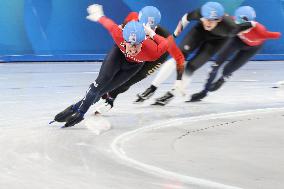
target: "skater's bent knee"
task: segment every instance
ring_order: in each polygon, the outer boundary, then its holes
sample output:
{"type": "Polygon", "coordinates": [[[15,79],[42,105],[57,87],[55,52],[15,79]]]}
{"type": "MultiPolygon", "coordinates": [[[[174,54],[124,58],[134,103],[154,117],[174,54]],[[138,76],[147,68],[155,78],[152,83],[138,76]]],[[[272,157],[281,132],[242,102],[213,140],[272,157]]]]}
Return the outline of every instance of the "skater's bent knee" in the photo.
{"type": "Polygon", "coordinates": [[[102,83],[106,83],[112,79],[112,75],[107,75],[107,74],[101,77],[99,77],[95,80],[97,81],[95,82],[98,86],[104,84],[102,83]]]}

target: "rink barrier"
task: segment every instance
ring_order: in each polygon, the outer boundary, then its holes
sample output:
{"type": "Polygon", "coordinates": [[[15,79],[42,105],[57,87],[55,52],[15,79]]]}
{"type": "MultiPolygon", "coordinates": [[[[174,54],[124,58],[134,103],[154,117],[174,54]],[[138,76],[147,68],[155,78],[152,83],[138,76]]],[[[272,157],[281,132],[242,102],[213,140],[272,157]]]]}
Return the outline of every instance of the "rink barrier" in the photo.
{"type": "Polygon", "coordinates": [[[102,61],[106,55],[107,54],[61,54],[59,55],[14,55],[0,56],[0,62],[48,62],[52,61],[67,62],[72,61],[70,62],[85,61],[102,61]]]}
{"type": "MultiPolygon", "coordinates": [[[[0,56],[0,62],[43,62],[58,61],[67,62],[72,61],[70,62],[85,61],[102,61],[106,55],[107,54],[60,54],[58,55],[4,55],[0,56]]],[[[250,60],[259,61],[275,61],[284,60],[284,54],[258,54],[252,59],[250,60]]]]}

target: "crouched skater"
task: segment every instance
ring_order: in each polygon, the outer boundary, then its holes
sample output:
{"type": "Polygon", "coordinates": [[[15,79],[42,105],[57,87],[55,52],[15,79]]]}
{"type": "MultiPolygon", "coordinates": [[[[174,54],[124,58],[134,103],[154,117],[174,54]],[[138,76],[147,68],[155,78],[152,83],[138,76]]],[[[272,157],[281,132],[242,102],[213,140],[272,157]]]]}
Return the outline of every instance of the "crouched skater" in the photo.
{"type": "Polygon", "coordinates": [[[142,25],[141,23],[134,21],[127,23],[123,29],[120,27],[113,21],[104,15],[103,9],[101,5],[95,4],[86,8],[89,15],[86,19],[102,24],[109,32],[115,42],[116,46],[120,51],[113,48],[113,52],[108,53],[102,64],[99,74],[95,82],[91,84],[83,99],[76,103],[71,105],[67,108],[55,116],[54,121],[61,122],[65,122],[64,127],[74,126],[83,120],[85,114],[88,110],[90,106],[98,101],[102,95],[116,88],[126,82],[140,70],[144,64],[145,61],[152,61],[156,60],[168,50],[168,41],[154,32],[149,25],[142,25]]]}

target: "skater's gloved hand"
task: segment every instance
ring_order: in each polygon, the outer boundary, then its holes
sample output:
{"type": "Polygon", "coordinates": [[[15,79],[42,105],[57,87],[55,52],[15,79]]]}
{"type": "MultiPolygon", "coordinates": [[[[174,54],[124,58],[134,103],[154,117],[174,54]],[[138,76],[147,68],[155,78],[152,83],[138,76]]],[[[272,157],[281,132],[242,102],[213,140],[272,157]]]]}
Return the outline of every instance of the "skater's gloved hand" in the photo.
{"type": "Polygon", "coordinates": [[[180,34],[185,27],[190,23],[187,19],[187,16],[189,15],[185,14],[179,22],[175,30],[173,35],[175,38],[180,35],[180,34]]]}
{"type": "Polygon", "coordinates": [[[148,24],[143,24],[146,35],[148,35],[152,38],[156,35],[155,31],[151,29],[150,25],[148,24]]]}
{"type": "Polygon", "coordinates": [[[183,27],[181,22],[179,22],[176,29],[175,30],[173,34],[174,38],[177,38],[179,36],[182,31],[182,29],[183,27]]]}
{"type": "Polygon", "coordinates": [[[174,84],[174,89],[178,91],[179,92],[184,96],[186,95],[186,91],[183,83],[182,80],[176,80],[174,84]]]}
{"type": "Polygon", "coordinates": [[[87,13],[88,11],[89,16],[86,17],[88,20],[96,22],[102,17],[104,16],[103,7],[102,5],[96,4],[92,4],[94,5],[90,5],[87,9],[87,13]]]}

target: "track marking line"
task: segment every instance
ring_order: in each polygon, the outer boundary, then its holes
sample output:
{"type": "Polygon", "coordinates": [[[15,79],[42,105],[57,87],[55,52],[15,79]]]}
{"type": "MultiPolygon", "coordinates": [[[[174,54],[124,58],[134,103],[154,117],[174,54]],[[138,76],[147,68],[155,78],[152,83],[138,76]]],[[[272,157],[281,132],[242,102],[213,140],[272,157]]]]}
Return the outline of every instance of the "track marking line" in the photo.
{"type": "Polygon", "coordinates": [[[130,131],[124,133],[115,138],[111,144],[111,148],[114,154],[122,160],[132,167],[147,173],[160,177],[165,178],[171,179],[176,179],[185,183],[196,186],[203,187],[218,189],[243,189],[239,187],[227,185],[209,180],[185,175],[170,171],[151,165],[138,161],[128,156],[127,155],[123,148],[125,143],[129,141],[136,136],[141,133],[162,128],[173,127],[185,123],[208,120],[233,117],[240,116],[245,116],[258,113],[270,113],[274,111],[276,112],[280,111],[284,111],[284,108],[267,108],[263,109],[259,109],[240,111],[223,113],[211,114],[198,116],[187,118],[177,118],[166,121],[154,123],[152,125],[146,126],[130,131]]]}

